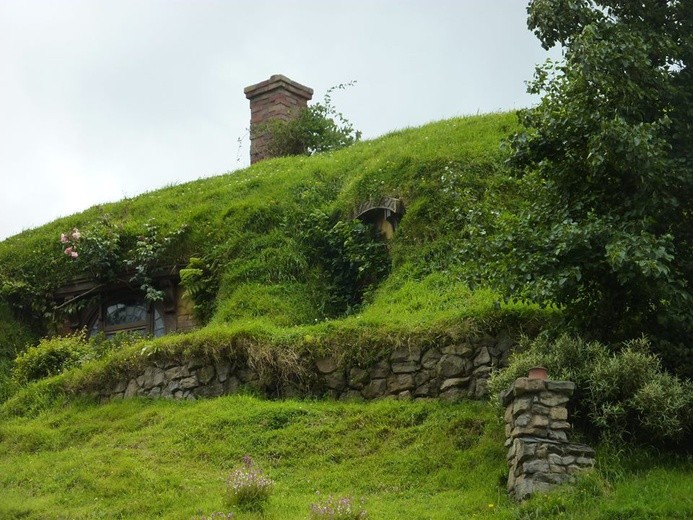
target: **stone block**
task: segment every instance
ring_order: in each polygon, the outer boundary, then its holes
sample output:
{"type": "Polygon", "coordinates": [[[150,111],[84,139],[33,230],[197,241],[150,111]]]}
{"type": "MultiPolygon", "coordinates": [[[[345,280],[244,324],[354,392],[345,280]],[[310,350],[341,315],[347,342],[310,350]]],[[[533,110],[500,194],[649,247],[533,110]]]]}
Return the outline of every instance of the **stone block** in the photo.
{"type": "Polygon", "coordinates": [[[438,363],[438,372],[443,378],[457,377],[465,375],[466,377],[468,370],[468,360],[456,355],[451,354],[447,354],[442,356],[438,363]]]}
{"type": "Polygon", "coordinates": [[[217,362],[215,366],[218,380],[223,384],[227,379],[231,370],[231,363],[225,360],[217,362]]]}
{"type": "Polygon", "coordinates": [[[421,370],[414,374],[415,382],[417,386],[420,386],[427,383],[432,379],[433,375],[430,370],[421,370]]]}
{"type": "Polygon", "coordinates": [[[513,407],[508,405],[505,409],[504,417],[504,421],[506,424],[510,424],[512,422],[513,418],[513,407]]]}
{"type": "Polygon", "coordinates": [[[524,427],[529,426],[532,420],[532,416],[531,413],[525,413],[516,417],[514,422],[515,426],[520,427],[524,427]]]}
{"type": "Polygon", "coordinates": [[[187,390],[199,386],[199,383],[197,377],[193,375],[182,379],[180,381],[180,388],[184,390],[187,390]]]}
{"type": "Polygon", "coordinates": [[[549,462],[545,460],[532,460],[522,464],[522,472],[525,474],[544,473],[549,472],[549,462]]]}
{"type": "Polygon", "coordinates": [[[539,402],[545,406],[552,407],[564,405],[569,401],[569,397],[565,395],[559,393],[551,392],[545,391],[547,392],[541,392],[539,396],[539,402]]]}
{"type": "Polygon", "coordinates": [[[413,376],[410,374],[397,374],[391,376],[387,378],[387,388],[389,393],[394,394],[398,394],[403,391],[408,390],[413,390],[415,387],[415,382],[413,376]]]}
{"type": "Polygon", "coordinates": [[[317,359],[315,363],[318,370],[321,374],[329,374],[337,370],[338,366],[337,362],[334,358],[330,357],[323,357],[318,359],[317,359]]]}
{"type": "Polygon", "coordinates": [[[568,396],[572,395],[575,389],[575,383],[571,381],[558,381],[548,380],[547,383],[547,390],[564,394],[568,396]]]}
{"type": "Polygon", "coordinates": [[[340,371],[335,371],[331,373],[324,376],[324,381],[327,388],[340,392],[346,388],[346,382],[344,374],[340,371]]]}
{"type": "Polygon", "coordinates": [[[464,377],[462,378],[451,378],[444,380],[440,388],[440,392],[444,392],[452,388],[461,388],[465,387],[469,381],[469,377],[464,377]]]}
{"type": "Polygon", "coordinates": [[[473,388],[470,387],[470,394],[474,396],[475,398],[479,399],[486,396],[488,392],[487,389],[487,378],[478,378],[473,388]]]}
{"type": "Polygon", "coordinates": [[[483,379],[487,378],[493,369],[490,365],[485,365],[477,367],[473,371],[473,375],[477,377],[478,378],[483,378],[483,379]]]}
{"type": "Polygon", "coordinates": [[[540,482],[544,482],[550,484],[554,486],[563,484],[572,477],[565,473],[554,473],[549,471],[545,473],[539,473],[535,474],[533,478],[540,482]]]}
{"type": "Polygon", "coordinates": [[[570,423],[566,421],[552,421],[550,427],[554,430],[569,430],[571,427],[570,423]]]}
{"type": "Polygon", "coordinates": [[[404,361],[402,362],[393,362],[391,366],[392,372],[396,374],[403,373],[413,373],[418,371],[421,367],[418,362],[410,361],[404,361]]]}
{"type": "Polygon", "coordinates": [[[441,352],[435,348],[431,348],[424,353],[421,362],[422,366],[427,369],[435,368],[439,361],[442,356],[441,352]]]}
{"type": "Polygon", "coordinates": [[[458,402],[468,397],[468,392],[466,389],[462,388],[453,387],[439,394],[439,398],[451,402],[458,402]]]}
{"type": "Polygon", "coordinates": [[[128,384],[124,392],[124,398],[130,398],[135,396],[136,395],[139,388],[136,379],[131,379],[128,383],[128,384]]]}
{"type": "Polygon", "coordinates": [[[549,417],[553,420],[562,421],[566,421],[568,417],[568,412],[566,408],[558,406],[560,407],[554,407],[550,408],[549,413],[549,417]]]}
{"type": "Polygon", "coordinates": [[[210,384],[198,387],[192,390],[195,395],[201,397],[216,397],[220,396],[224,394],[224,385],[217,381],[215,381],[210,384]]]}
{"type": "Polygon", "coordinates": [[[388,361],[382,360],[374,365],[370,370],[370,375],[371,379],[378,379],[387,377],[390,373],[390,366],[388,361]]]}
{"type": "Polygon", "coordinates": [[[524,397],[516,398],[513,402],[511,407],[507,407],[511,410],[512,416],[517,416],[529,412],[532,408],[533,398],[530,396],[526,396],[524,397]]]}
{"type": "Polygon", "coordinates": [[[201,357],[194,357],[190,359],[189,359],[186,365],[189,371],[192,371],[202,367],[206,365],[208,363],[201,357]]]}
{"type": "Polygon", "coordinates": [[[215,369],[213,365],[207,365],[197,370],[197,375],[199,382],[203,385],[207,385],[215,376],[215,369]]]}
{"type": "Polygon", "coordinates": [[[428,383],[424,383],[424,384],[417,386],[413,393],[414,397],[433,397],[435,396],[431,389],[431,385],[428,383]]]}
{"type": "Polygon", "coordinates": [[[373,379],[365,386],[361,393],[364,398],[369,400],[377,398],[382,397],[386,394],[388,385],[386,379],[373,379]]]}
{"type": "Polygon", "coordinates": [[[349,386],[356,389],[360,390],[368,383],[369,379],[369,371],[356,367],[350,369],[349,374],[349,386]]]}
{"type": "Polygon", "coordinates": [[[531,379],[522,377],[516,380],[513,385],[513,395],[518,396],[530,393],[537,393],[543,391],[545,388],[545,381],[538,379],[531,379]]]}
{"type": "Polygon", "coordinates": [[[473,363],[475,368],[483,365],[487,365],[491,363],[491,358],[489,352],[488,347],[484,346],[480,348],[478,353],[475,357],[473,363]]]}
{"type": "Polygon", "coordinates": [[[532,427],[539,428],[546,428],[549,424],[549,420],[547,417],[540,415],[533,415],[530,424],[532,427]]]}
{"type": "Polygon", "coordinates": [[[410,363],[408,362],[418,363],[421,359],[421,350],[418,348],[413,348],[411,349],[399,349],[392,352],[390,356],[390,360],[392,364],[399,363],[410,363]]]}
{"type": "Polygon", "coordinates": [[[186,366],[175,366],[170,368],[165,371],[165,376],[167,380],[176,379],[180,379],[184,377],[188,377],[190,374],[190,372],[186,366]]]}
{"type": "Polygon", "coordinates": [[[407,390],[406,391],[400,392],[397,396],[399,400],[408,401],[412,400],[412,395],[411,391],[407,390]]]}
{"type": "Polygon", "coordinates": [[[549,430],[548,433],[548,438],[554,440],[563,441],[567,441],[567,436],[565,431],[563,430],[549,430]]]}
{"type": "Polygon", "coordinates": [[[470,357],[473,352],[473,349],[471,345],[464,343],[456,344],[445,346],[441,351],[444,354],[451,354],[456,355],[467,358],[470,357]]]}

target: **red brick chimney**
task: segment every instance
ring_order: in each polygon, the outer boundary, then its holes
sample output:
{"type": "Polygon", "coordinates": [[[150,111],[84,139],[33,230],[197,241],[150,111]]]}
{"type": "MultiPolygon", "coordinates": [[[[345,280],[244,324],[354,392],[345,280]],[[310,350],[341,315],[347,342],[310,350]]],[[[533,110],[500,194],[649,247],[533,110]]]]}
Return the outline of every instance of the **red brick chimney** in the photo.
{"type": "Polygon", "coordinates": [[[313,90],[282,75],[272,75],[269,79],[247,87],[243,90],[250,103],[251,114],[250,129],[250,160],[251,164],[270,157],[266,149],[268,138],[267,134],[257,130],[259,125],[275,119],[286,120],[295,116],[301,108],[307,107],[307,102],[312,98],[313,90]]]}

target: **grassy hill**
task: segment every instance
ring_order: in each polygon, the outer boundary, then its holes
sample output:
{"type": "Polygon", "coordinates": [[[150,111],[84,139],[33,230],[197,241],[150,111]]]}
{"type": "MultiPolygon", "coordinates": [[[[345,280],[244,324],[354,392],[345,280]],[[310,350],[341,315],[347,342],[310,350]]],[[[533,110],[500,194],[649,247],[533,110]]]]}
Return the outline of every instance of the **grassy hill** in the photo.
{"type": "MultiPolygon", "coordinates": [[[[166,188],[69,216],[0,242],[0,471],[0,518],[190,518],[224,510],[224,478],[249,453],[276,483],[265,518],[306,518],[317,493],[363,498],[372,518],[684,518],[693,516],[691,460],[679,456],[654,457],[643,451],[602,449],[599,472],[549,499],[516,506],[505,496],[505,452],[498,412],[487,403],[394,402],[264,401],[252,396],[232,396],[200,402],[130,401],[96,405],[71,393],[104,381],[120,368],[141,362],[143,350],[202,355],[241,347],[275,364],[288,352],[318,352],[369,360],[393,348],[451,342],[463,335],[509,327],[519,330],[545,325],[560,312],[504,302],[484,285],[478,252],[502,222],[511,220],[524,204],[505,167],[502,141],[517,125],[512,114],[453,119],[400,131],[329,154],[264,161],[241,171],[166,188]],[[60,317],[53,312],[52,292],[75,277],[124,270],[124,260],[135,260],[139,240],[155,229],[158,263],[188,268],[201,327],[193,332],[128,344],[58,376],[17,387],[8,377],[15,355],[48,331],[60,317]],[[407,209],[391,242],[386,245],[349,223],[355,206],[387,196],[400,198],[407,209]],[[74,228],[92,240],[92,254],[70,259],[58,237],[74,228]]],[[[238,518],[260,518],[259,514],[238,512],[238,518]]]]}

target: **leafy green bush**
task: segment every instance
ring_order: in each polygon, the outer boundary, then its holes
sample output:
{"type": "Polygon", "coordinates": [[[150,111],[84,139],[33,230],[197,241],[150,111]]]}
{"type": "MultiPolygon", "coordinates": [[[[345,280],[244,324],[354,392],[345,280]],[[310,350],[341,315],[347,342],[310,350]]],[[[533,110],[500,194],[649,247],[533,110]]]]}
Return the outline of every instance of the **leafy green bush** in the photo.
{"type": "Polygon", "coordinates": [[[329,281],[327,290],[328,296],[325,306],[327,315],[349,314],[363,301],[365,294],[386,277],[390,270],[390,259],[387,243],[377,229],[356,219],[333,222],[325,213],[315,210],[302,223],[300,237],[308,251],[308,256],[315,259],[325,272],[329,281]]]}
{"type": "Polygon", "coordinates": [[[295,117],[285,120],[273,120],[265,125],[261,125],[260,132],[266,132],[270,135],[267,150],[271,157],[278,157],[294,155],[311,155],[315,153],[336,150],[350,145],[358,141],[362,132],[354,130],[353,126],[332,104],[331,95],[336,90],[342,90],[356,82],[351,82],[346,84],[341,84],[327,90],[324,101],[299,110],[295,117]]]}
{"type": "Polygon", "coordinates": [[[536,365],[547,366],[552,378],[570,380],[576,383],[576,394],[573,401],[575,407],[573,419],[584,427],[595,430],[604,438],[624,439],[628,438],[662,444],[669,442],[682,442],[692,435],[693,403],[693,385],[664,371],[657,356],[651,353],[647,339],[632,340],[612,348],[598,342],[588,342],[579,338],[563,335],[553,341],[544,333],[534,340],[525,340],[520,350],[512,355],[509,367],[492,375],[489,387],[496,394],[507,387],[518,377],[526,376],[528,369],[536,365]]]}
{"type": "Polygon", "coordinates": [[[13,378],[17,383],[22,384],[62,373],[65,370],[78,365],[80,360],[87,350],[86,331],[80,331],[71,335],[59,337],[45,338],[41,340],[37,346],[30,347],[16,358],[13,374],[13,378]]]}

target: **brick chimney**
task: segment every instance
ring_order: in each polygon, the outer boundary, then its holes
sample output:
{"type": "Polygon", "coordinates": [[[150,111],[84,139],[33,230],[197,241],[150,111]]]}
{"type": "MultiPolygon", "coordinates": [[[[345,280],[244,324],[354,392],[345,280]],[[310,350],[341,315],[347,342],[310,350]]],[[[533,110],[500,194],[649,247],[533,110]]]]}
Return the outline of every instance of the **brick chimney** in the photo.
{"type": "Polygon", "coordinates": [[[307,102],[312,98],[313,90],[282,75],[272,75],[269,79],[247,87],[243,90],[250,103],[251,114],[250,129],[250,137],[251,141],[250,152],[251,164],[270,157],[266,149],[268,138],[267,134],[257,130],[259,125],[275,119],[286,120],[295,116],[301,108],[307,107],[307,102]]]}

